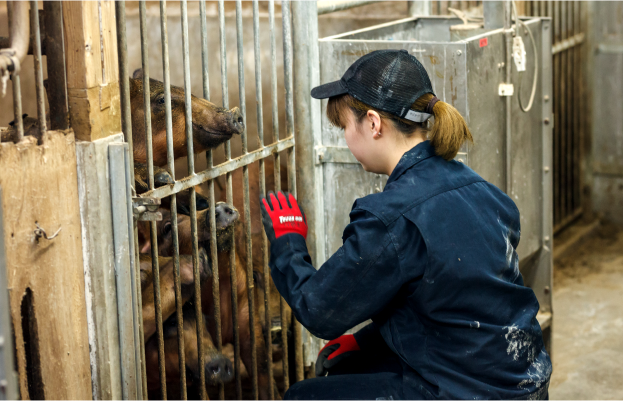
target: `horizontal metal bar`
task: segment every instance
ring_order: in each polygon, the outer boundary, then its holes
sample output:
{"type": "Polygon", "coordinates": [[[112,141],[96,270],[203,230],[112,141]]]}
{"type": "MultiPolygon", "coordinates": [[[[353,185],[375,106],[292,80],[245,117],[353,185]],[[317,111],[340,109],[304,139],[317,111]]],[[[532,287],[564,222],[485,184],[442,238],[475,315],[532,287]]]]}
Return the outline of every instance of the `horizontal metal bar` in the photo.
{"type": "Polygon", "coordinates": [[[163,198],[190,188],[230,172],[259,160],[267,157],[276,152],[280,152],[294,146],[294,139],[292,136],[278,142],[252,152],[250,152],[239,157],[198,173],[196,175],[187,177],[174,183],[151,190],[140,195],[142,197],[150,197],[163,198]]]}
{"type": "Polygon", "coordinates": [[[376,1],[372,0],[325,0],[323,1],[318,1],[317,4],[318,11],[318,15],[321,15],[335,12],[349,9],[362,6],[382,2],[377,0],[376,1]]]}
{"type": "Polygon", "coordinates": [[[597,46],[597,52],[599,53],[614,54],[618,54],[623,53],[623,45],[619,44],[608,44],[602,43],[597,46]]]}
{"type": "Polygon", "coordinates": [[[585,38],[585,33],[580,33],[568,38],[563,40],[552,45],[552,54],[556,54],[576,46],[582,44],[585,38]]]}
{"type": "Polygon", "coordinates": [[[356,164],[360,164],[349,149],[348,147],[327,146],[315,147],[315,158],[316,164],[327,163],[339,163],[356,164]]]}

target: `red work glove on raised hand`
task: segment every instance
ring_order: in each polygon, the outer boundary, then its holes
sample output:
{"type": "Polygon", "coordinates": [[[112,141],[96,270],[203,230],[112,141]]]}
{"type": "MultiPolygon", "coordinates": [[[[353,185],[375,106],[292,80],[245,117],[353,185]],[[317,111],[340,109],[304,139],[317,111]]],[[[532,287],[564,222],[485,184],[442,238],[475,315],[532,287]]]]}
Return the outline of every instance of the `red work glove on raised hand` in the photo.
{"type": "Polygon", "coordinates": [[[306,238],[308,230],[305,215],[299,207],[296,200],[293,195],[279,191],[276,197],[272,191],[268,193],[268,197],[260,197],[260,204],[262,215],[262,220],[268,240],[272,242],[276,239],[286,234],[294,233],[299,234],[306,238]]]}
{"type": "Polygon", "coordinates": [[[355,352],[359,351],[360,348],[353,334],[345,334],[327,343],[320,351],[316,361],[315,372],[317,377],[324,376],[328,373],[328,371],[344,359],[349,357],[355,352]]]}

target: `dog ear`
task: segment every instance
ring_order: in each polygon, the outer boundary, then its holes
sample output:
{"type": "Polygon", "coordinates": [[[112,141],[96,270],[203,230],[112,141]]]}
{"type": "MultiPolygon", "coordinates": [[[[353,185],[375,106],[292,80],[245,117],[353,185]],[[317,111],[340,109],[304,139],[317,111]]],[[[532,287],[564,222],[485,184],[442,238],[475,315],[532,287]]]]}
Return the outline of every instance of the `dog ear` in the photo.
{"type": "Polygon", "coordinates": [[[142,68],[138,68],[133,72],[132,77],[135,79],[139,79],[143,78],[143,72],[142,68]]]}

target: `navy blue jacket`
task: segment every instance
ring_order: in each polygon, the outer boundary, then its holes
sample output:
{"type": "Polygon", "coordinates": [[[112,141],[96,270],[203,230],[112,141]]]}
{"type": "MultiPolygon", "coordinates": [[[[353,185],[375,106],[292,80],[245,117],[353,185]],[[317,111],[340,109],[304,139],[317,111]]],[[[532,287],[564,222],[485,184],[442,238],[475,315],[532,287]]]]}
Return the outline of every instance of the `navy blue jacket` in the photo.
{"type": "Polygon", "coordinates": [[[517,248],[520,236],[520,223],[518,208],[508,196],[463,164],[436,156],[433,148],[427,140],[405,153],[392,173],[383,192],[356,200],[350,215],[351,222],[344,231],[342,247],[317,270],[312,266],[304,238],[296,233],[282,236],[271,244],[271,273],[277,288],[291,307],[297,319],[313,334],[324,339],[334,339],[361,322],[372,319],[373,323],[365,328],[366,338],[382,337],[392,351],[400,357],[403,368],[403,394],[407,397],[462,399],[542,397],[547,390],[552,367],[543,343],[541,330],[536,318],[539,306],[533,291],[524,285],[518,266],[517,248]]]}

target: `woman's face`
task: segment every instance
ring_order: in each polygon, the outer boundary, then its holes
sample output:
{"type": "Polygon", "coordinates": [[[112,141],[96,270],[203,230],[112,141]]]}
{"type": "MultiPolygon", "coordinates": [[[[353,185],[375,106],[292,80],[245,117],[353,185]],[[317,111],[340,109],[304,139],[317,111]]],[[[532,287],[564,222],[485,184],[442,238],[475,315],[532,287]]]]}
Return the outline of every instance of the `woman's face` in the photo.
{"type": "Polygon", "coordinates": [[[374,135],[380,128],[380,119],[375,123],[376,127],[372,126],[372,121],[366,116],[361,123],[357,122],[354,114],[350,108],[347,112],[347,120],[344,132],[346,143],[351,152],[360,163],[365,171],[376,173],[382,173],[385,166],[385,158],[382,150],[383,148],[379,142],[380,136],[374,135]]]}

